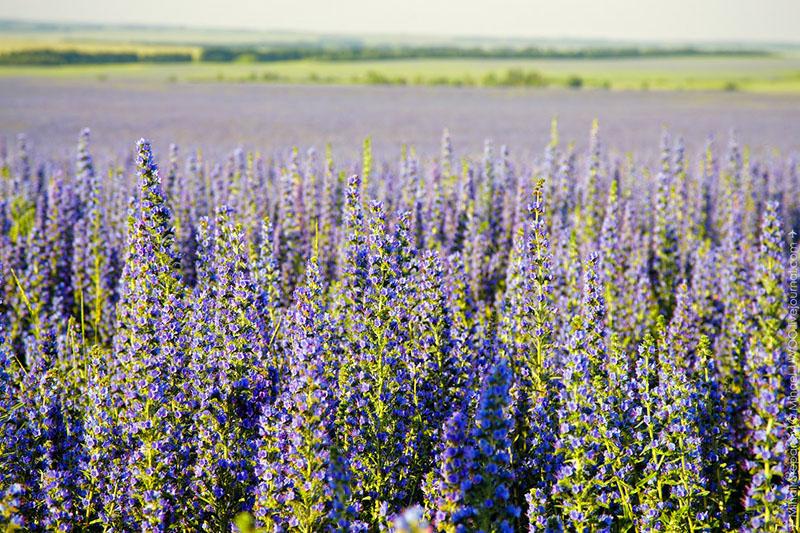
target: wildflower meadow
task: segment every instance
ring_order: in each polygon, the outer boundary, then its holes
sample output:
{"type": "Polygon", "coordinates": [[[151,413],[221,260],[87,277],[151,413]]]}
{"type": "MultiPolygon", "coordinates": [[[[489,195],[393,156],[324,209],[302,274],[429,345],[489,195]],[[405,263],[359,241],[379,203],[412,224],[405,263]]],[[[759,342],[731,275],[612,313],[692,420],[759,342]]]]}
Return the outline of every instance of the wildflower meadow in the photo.
{"type": "Polygon", "coordinates": [[[397,146],[398,157],[375,157],[368,137],[360,158],[338,159],[334,150],[235,151],[220,159],[172,145],[157,156],[146,139],[94,153],[88,128],[78,134],[76,155],[67,160],[57,149],[42,153],[22,134],[0,152],[0,520],[6,531],[195,531],[620,532],[793,531],[800,527],[797,499],[797,233],[800,229],[800,160],[774,151],[752,151],[734,135],[688,150],[676,132],[664,132],[660,145],[644,152],[617,153],[593,123],[587,150],[561,140],[554,120],[550,143],[521,158],[488,140],[482,155],[457,153],[446,130],[436,156],[397,146]]]}

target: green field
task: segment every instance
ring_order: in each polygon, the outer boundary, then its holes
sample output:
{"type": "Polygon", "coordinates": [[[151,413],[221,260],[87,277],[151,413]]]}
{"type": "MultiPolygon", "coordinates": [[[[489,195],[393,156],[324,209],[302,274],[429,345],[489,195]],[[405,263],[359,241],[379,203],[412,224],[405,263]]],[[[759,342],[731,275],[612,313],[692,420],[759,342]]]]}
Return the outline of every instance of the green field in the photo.
{"type": "Polygon", "coordinates": [[[537,72],[546,86],[563,86],[576,77],[581,79],[583,87],[619,90],[736,90],[756,92],[800,92],[800,55],[762,58],[667,58],[592,60],[500,60],[441,59],[328,62],[310,60],[264,63],[222,63],[79,65],[48,67],[9,66],[0,67],[0,76],[51,76],[63,78],[94,78],[103,81],[137,80],[171,82],[218,82],[367,84],[460,85],[487,85],[487,76],[494,74],[500,81],[511,70],[516,69],[524,73],[537,72]]]}
{"type": "MultiPolygon", "coordinates": [[[[237,46],[266,47],[292,44],[337,47],[359,44],[381,46],[432,44],[452,46],[499,46],[498,42],[479,42],[443,40],[432,37],[355,37],[284,32],[227,31],[179,28],[40,25],[0,21],[0,53],[42,49],[93,53],[112,52],[130,52],[142,55],[168,53],[191,54],[195,61],[180,63],[144,63],[47,66],[0,66],[0,77],[19,76],[93,79],[110,82],[138,80],[152,82],[215,82],[428,85],[483,86],[571,87],[623,90],[717,90],[782,93],[800,93],[800,48],[793,46],[764,47],[765,56],[719,56],[649,57],[601,59],[470,59],[466,58],[335,61],[310,59],[288,61],[211,63],[199,61],[205,46],[237,46]]],[[[562,49],[591,46],[613,46],[608,43],[542,42],[535,45],[562,49]]],[[[509,41],[504,45],[528,44],[509,41]]]]}

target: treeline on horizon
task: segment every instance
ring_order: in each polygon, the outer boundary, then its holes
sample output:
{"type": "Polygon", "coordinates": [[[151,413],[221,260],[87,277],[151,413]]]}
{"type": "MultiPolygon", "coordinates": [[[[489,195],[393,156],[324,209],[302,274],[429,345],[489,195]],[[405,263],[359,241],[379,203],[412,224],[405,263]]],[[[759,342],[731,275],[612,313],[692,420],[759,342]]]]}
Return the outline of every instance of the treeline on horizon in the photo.
{"type": "Polygon", "coordinates": [[[88,65],[109,64],[146,63],[169,63],[192,62],[193,56],[189,53],[148,53],[126,52],[89,52],[74,50],[33,49],[35,50],[18,50],[0,54],[0,65],[29,66],[88,65]]]}
{"type": "Polygon", "coordinates": [[[220,62],[247,61],[265,62],[310,59],[326,61],[357,61],[401,59],[452,58],[491,59],[603,59],[649,57],[724,56],[765,56],[770,54],[765,50],[745,49],[706,49],[694,47],[664,48],[618,47],[601,47],[566,49],[532,47],[518,48],[494,48],[443,46],[436,47],[416,46],[389,47],[385,46],[373,47],[354,46],[337,48],[307,47],[284,47],[267,49],[234,47],[205,47],[200,56],[201,61],[220,62]]]}
{"type": "MultiPolygon", "coordinates": [[[[750,49],[708,49],[693,47],[665,48],[619,47],[602,47],[571,49],[562,49],[531,47],[521,48],[467,48],[452,46],[438,47],[416,46],[390,47],[385,46],[375,47],[356,46],[336,48],[309,46],[287,46],[270,48],[213,46],[202,48],[197,58],[200,62],[270,62],[309,59],[324,61],[352,61],[447,58],[490,59],[597,59],[706,56],[769,56],[769,51],[750,49]]],[[[91,52],[75,50],[45,49],[16,50],[0,54],[0,65],[56,66],[54,65],[172,62],[192,62],[195,58],[192,53],[172,52],[146,53],[142,52],[91,52]]]]}

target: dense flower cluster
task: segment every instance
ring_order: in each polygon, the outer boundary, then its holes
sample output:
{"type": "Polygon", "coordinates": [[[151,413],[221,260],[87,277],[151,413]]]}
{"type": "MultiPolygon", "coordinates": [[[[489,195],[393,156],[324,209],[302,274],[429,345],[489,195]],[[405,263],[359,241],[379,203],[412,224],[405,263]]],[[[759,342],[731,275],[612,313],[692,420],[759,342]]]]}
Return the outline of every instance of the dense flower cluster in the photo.
{"type": "Polygon", "coordinates": [[[206,161],[198,150],[184,164],[174,144],[160,170],[149,142],[141,140],[134,159],[100,161],[91,151],[89,130],[81,131],[75,161],[37,160],[24,136],[0,162],[0,523],[13,529],[72,531],[346,531],[787,531],[800,526],[791,498],[796,487],[797,421],[792,417],[795,317],[789,312],[788,233],[800,230],[800,167],[796,159],[755,158],[733,141],[722,160],[710,142],[695,165],[681,141],[663,135],[659,164],[606,152],[595,122],[586,155],[560,143],[554,121],[552,139],[540,157],[525,163],[487,141],[482,158],[457,160],[447,131],[439,158],[426,162],[405,147],[397,165],[374,158],[367,138],[360,161],[337,165],[330,150],[270,158],[238,150],[221,162],[206,161]]]}

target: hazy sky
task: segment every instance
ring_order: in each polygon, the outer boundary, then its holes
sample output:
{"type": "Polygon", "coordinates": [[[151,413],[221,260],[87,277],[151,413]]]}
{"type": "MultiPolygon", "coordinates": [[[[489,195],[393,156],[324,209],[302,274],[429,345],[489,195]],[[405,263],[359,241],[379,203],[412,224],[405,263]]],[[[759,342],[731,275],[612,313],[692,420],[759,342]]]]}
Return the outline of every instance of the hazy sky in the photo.
{"type": "Polygon", "coordinates": [[[605,38],[649,40],[733,40],[800,41],[800,0],[457,0],[112,0],[0,0],[0,17],[47,21],[75,21],[109,23],[136,23],[235,28],[303,30],[332,33],[384,33],[492,36],[605,38]]]}

